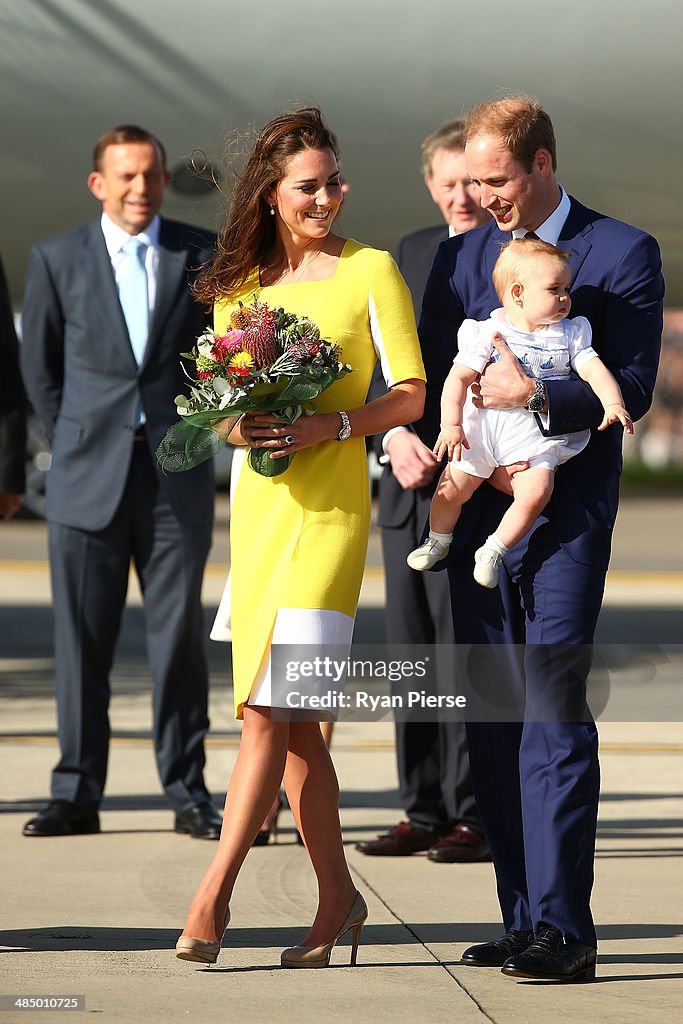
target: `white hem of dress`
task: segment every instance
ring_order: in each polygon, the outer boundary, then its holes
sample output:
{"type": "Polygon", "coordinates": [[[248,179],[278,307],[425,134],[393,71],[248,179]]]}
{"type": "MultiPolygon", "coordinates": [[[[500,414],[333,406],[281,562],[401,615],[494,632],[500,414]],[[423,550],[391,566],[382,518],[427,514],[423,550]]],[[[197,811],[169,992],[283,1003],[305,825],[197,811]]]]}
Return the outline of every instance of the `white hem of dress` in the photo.
{"type": "Polygon", "coordinates": [[[247,703],[251,705],[271,707],[288,707],[285,690],[293,690],[321,696],[330,693],[341,694],[345,683],[345,673],[338,681],[326,677],[320,680],[303,678],[295,684],[279,685],[276,680],[275,693],[273,689],[271,649],[273,645],[302,646],[317,648],[306,653],[306,658],[312,660],[318,655],[323,657],[327,654],[338,660],[347,660],[350,649],[355,618],[344,613],[327,609],[281,608],[277,613],[271,642],[258,675],[252,687],[247,703]]]}

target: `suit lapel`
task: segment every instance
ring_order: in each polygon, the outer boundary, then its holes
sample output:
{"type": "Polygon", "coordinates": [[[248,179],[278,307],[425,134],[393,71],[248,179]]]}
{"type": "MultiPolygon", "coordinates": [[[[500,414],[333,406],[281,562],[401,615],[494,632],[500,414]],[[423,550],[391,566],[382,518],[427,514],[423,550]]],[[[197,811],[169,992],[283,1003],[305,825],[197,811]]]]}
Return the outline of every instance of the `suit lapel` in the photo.
{"type": "Polygon", "coordinates": [[[156,296],[151,318],[149,336],[141,368],[146,365],[155,347],[162,335],[164,326],[175,305],[175,298],[180,288],[185,286],[186,250],[177,248],[176,241],[169,231],[167,223],[162,217],[160,226],[159,249],[156,296]]]}
{"type": "Polygon", "coordinates": [[[97,296],[102,315],[111,333],[112,340],[124,358],[138,368],[131,346],[127,327],[119,299],[111,262],[99,221],[91,223],[89,236],[90,256],[85,279],[92,284],[92,294],[97,296]]]}
{"type": "Polygon", "coordinates": [[[593,228],[589,215],[589,211],[570,196],[571,206],[569,214],[558,239],[558,247],[569,252],[570,256],[569,260],[572,273],[572,289],[576,286],[577,279],[582,265],[592,246],[590,239],[593,228]]]}
{"type": "Polygon", "coordinates": [[[492,282],[492,276],[494,267],[500,253],[503,245],[510,240],[510,237],[506,236],[499,230],[494,221],[491,225],[489,239],[484,251],[485,275],[487,281],[492,282]]]}
{"type": "Polygon", "coordinates": [[[422,258],[425,264],[428,264],[430,270],[437,250],[442,241],[446,241],[449,236],[448,229],[445,225],[443,228],[437,226],[432,233],[424,236],[422,258]]]}

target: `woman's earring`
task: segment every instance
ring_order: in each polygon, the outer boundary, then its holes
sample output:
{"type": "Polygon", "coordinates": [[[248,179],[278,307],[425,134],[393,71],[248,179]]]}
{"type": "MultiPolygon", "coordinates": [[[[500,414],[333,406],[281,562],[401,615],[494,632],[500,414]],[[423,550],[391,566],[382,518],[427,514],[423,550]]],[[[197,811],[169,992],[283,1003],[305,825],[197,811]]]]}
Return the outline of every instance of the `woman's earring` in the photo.
{"type": "Polygon", "coordinates": [[[270,212],[271,216],[274,216],[275,214],[275,210],[274,206],[271,205],[270,208],[270,212]]]}

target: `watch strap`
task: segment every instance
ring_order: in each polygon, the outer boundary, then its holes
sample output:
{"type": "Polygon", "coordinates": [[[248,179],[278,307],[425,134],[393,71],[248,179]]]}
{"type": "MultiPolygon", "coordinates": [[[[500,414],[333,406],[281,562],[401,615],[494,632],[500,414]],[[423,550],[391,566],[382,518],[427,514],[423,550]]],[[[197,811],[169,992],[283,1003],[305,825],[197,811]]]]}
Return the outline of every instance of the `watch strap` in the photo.
{"type": "Polygon", "coordinates": [[[337,412],[341,419],[342,424],[337,435],[337,440],[342,441],[347,440],[351,435],[351,427],[349,418],[347,413],[341,410],[337,412]]]}
{"type": "Polygon", "coordinates": [[[526,406],[527,410],[534,412],[541,412],[546,402],[546,387],[541,379],[536,378],[534,381],[534,391],[528,401],[526,406]]]}

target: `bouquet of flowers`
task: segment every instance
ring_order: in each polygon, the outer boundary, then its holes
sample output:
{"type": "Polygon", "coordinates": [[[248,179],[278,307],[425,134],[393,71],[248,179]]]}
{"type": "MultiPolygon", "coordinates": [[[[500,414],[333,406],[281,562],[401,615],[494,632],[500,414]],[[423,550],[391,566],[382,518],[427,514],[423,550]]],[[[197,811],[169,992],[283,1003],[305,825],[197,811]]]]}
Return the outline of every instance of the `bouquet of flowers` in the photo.
{"type": "MultiPolygon", "coordinates": [[[[315,398],[332,384],[351,371],[351,367],[339,360],[340,346],[321,339],[319,328],[311,319],[290,313],[279,307],[272,309],[255,294],[250,304],[240,303],[231,313],[228,332],[222,336],[209,329],[198,338],[192,352],[182,355],[196,364],[196,377],[188,374],[191,384],[189,396],[177,396],[175,401],[181,420],[167,431],[156,453],[159,465],[166,473],[189,470],[219,451],[223,442],[211,427],[226,418],[249,412],[271,413],[281,422],[292,423],[301,415],[316,412],[315,398]]],[[[264,476],[277,476],[287,469],[294,455],[271,460],[268,449],[250,449],[248,461],[252,469],[264,476]]]]}

